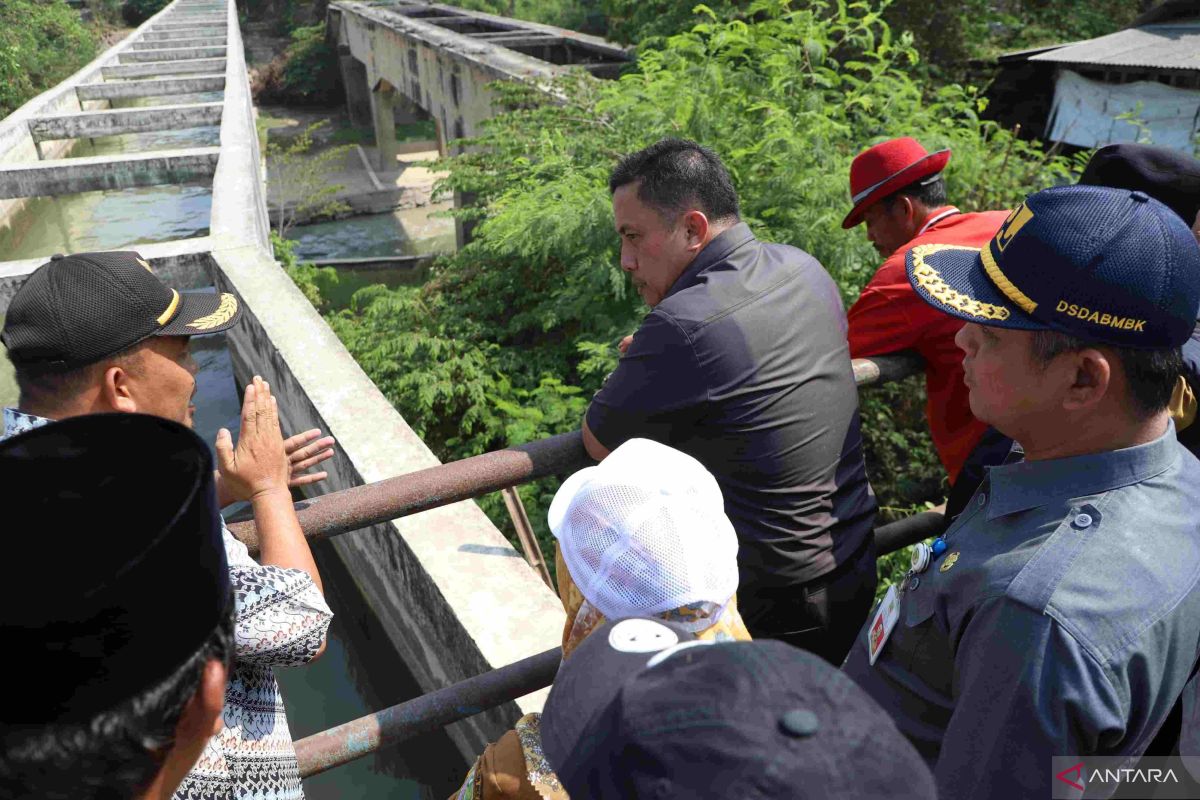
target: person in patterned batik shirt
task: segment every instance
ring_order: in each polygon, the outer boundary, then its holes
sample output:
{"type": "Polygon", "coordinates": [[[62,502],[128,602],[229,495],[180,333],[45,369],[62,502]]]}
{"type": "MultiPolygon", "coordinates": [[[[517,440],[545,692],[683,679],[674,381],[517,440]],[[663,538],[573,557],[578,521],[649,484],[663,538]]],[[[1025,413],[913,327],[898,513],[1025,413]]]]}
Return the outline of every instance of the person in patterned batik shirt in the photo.
{"type": "MultiPolygon", "coordinates": [[[[270,387],[257,376],[246,390],[237,445],[227,429],[218,433],[216,491],[221,506],[241,499],[252,504],[260,541],[260,564],[222,524],[222,533],[236,605],[235,663],[226,692],[223,729],[208,742],[199,760],[173,796],[179,800],[293,800],[304,797],[295,755],[273,667],[305,664],[321,654],[332,613],[324,600],[320,577],[294,512],[289,489],[325,477],[301,473],[330,456],[332,440],[313,430],[284,441],[270,387]]],[[[20,396],[18,408],[3,409],[3,438],[74,416],[113,412],[147,413],[191,426],[196,366],[188,351],[189,336],[226,330],[240,320],[240,305],[232,294],[182,294],[164,285],[135,252],[57,256],[32,274],[10,303],[1,338],[14,365],[20,396]]]]}

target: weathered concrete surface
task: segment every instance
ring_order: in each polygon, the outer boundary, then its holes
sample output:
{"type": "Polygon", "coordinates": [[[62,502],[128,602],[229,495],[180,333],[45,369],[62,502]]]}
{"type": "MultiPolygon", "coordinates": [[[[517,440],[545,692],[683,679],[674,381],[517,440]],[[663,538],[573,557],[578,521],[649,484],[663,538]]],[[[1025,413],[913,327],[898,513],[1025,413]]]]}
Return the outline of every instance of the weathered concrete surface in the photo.
{"type": "MultiPolygon", "coordinates": [[[[426,692],[559,644],[564,616],[558,601],[473,502],[464,502],[341,536],[333,544],[402,659],[426,692]]],[[[339,447],[323,489],[329,491],[431,466],[439,462],[367,377],[281,269],[253,250],[216,252],[219,288],[239,294],[250,314],[228,341],[239,382],[254,374],[264,375],[280,398],[281,417],[290,431],[319,425],[337,438],[339,447]]],[[[487,739],[495,737],[522,712],[540,709],[545,693],[538,693],[446,729],[466,759],[476,756],[487,739]]]]}
{"type": "Polygon", "coordinates": [[[139,80],[119,82],[84,84],[75,88],[80,101],[95,100],[107,100],[188,94],[223,90],[225,83],[224,73],[211,75],[200,75],[192,77],[152,80],[139,80]]]}
{"type": "MultiPolygon", "coordinates": [[[[224,26],[208,28],[193,28],[155,32],[148,32],[142,35],[140,41],[136,43],[139,47],[154,42],[167,42],[172,43],[182,40],[187,41],[199,38],[212,42],[218,41],[223,44],[226,40],[227,30],[224,26]]],[[[173,44],[163,44],[164,48],[173,44]]]]}
{"type": "Polygon", "coordinates": [[[187,31],[203,29],[214,29],[227,30],[224,21],[187,21],[183,22],[169,21],[156,24],[149,31],[156,33],[179,31],[187,31]]]}
{"type": "Polygon", "coordinates": [[[207,58],[203,59],[115,65],[102,68],[101,73],[105,79],[119,79],[192,74],[213,74],[225,72],[228,59],[222,58],[207,58]]]}
{"type": "Polygon", "coordinates": [[[184,149],[123,156],[86,157],[54,162],[0,165],[0,199],[66,194],[109,189],[117,189],[171,183],[177,184],[205,182],[215,174],[220,153],[220,147],[184,149]]]}
{"type": "Polygon", "coordinates": [[[137,42],[132,45],[132,51],[158,50],[180,48],[200,48],[218,46],[224,47],[226,40],[226,36],[224,32],[213,36],[200,36],[188,38],[179,38],[167,40],[145,40],[137,42]]]}
{"type": "Polygon", "coordinates": [[[130,49],[118,56],[122,64],[171,61],[191,61],[203,59],[225,58],[227,48],[223,46],[210,46],[206,47],[191,47],[143,50],[130,49]]]}
{"type": "Polygon", "coordinates": [[[35,141],[53,140],[179,129],[219,124],[224,102],[211,103],[133,108],[39,117],[29,121],[30,131],[35,141]]]}

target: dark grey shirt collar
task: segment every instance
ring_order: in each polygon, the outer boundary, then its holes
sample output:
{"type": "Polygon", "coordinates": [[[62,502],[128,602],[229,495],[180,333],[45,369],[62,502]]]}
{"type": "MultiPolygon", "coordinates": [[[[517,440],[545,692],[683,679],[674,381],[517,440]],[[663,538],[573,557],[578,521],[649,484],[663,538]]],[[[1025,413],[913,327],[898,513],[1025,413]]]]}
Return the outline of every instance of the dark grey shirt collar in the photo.
{"type": "Polygon", "coordinates": [[[1165,433],[1154,441],[1131,448],[1043,461],[1020,461],[991,468],[988,474],[990,500],[987,511],[988,520],[1070,498],[1092,495],[1137,483],[1162,473],[1176,463],[1180,456],[1173,422],[1170,422],[1165,433]]]}
{"type": "Polygon", "coordinates": [[[688,266],[667,292],[664,299],[683,289],[695,284],[703,271],[727,258],[732,252],[756,238],[746,223],[739,222],[712,239],[688,266]]]}

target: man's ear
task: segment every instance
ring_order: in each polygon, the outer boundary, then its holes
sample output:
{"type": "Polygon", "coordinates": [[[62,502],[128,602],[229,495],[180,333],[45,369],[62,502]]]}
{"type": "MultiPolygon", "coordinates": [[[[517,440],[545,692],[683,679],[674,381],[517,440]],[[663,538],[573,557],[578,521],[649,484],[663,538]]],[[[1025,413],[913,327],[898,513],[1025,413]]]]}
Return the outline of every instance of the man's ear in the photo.
{"type": "Polygon", "coordinates": [[[114,411],[125,413],[135,413],[139,410],[133,395],[130,383],[130,373],[120,366],[114,365],[108,367],[104,370],[101,390],[101,397],[103,404],[114,411]]]}
{"type": "Polygon", "coordinates": [[[685,233],[688,239],[688,249],[700,250],[707,244],[710,225],[709,221],[704,213],[698,210],[693,210],[685,213],[682,220],[685,227],[685,233]]]}
{"type": "Polygon", "coordinates": [[[174,739],[165,755],[161,768],[145,791],[140,796],[141,800],[168,800],[187,774],[196,763],[210,739],[223,728],[222,714],[227,680],[226,664],[211,658],[205,665],[196,691],[184,707],[176,724],[174,739]]]}
{"type": "Polygon", "coordinates": [[[1072,383],[1068,388],[1063,401],[1063,410],[1076,412],[1094,409],[1109,393],[1113,379],[1112,366],[1108,356],[1100,350],[1091,347],[1070,354],[1072,368],[1074,372],[1072,383]]]}

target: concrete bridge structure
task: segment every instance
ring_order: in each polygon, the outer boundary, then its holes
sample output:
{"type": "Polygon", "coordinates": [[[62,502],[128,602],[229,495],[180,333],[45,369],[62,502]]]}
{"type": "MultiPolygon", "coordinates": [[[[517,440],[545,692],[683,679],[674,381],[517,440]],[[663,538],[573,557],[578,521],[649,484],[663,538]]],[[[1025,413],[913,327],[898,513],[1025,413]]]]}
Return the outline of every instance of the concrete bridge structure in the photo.
{"type": "MultiPolygon", "coordinates": [[[[479,135],[482,123],[494,115],[497,96],[492,85],[499,80],[543,84],[578,68],[600,78],[615,78],[631,59],[625,49],[599,38],[564,29],[418,0],[341,0],[330,4],[327,14],[329,35],[336,43],[350,118],[357,124],[374,126],[380,170],[393,170],[398,152],[395,130],[396,119],[409,120],[428,116],[436,123],[439,148],[444,155],[454,140],[479,135]]],[[[456,230],[459,247],[469,239],[470,225],[458,220],[456,230]]],[[[456,197],[456,205],[466,198],[456,197]]]]}
{"type": "MultiPolygon", "coordinates": [[[[225,336],[237,384],[244,385],[257,373],[272,383],[287,432],[319,427],[337,437],[336,455],[320,494],[438,465],[438,460],[373,384],[272,256],[260,153],[236,7],[232,0],[177,0],[74,76],[34,99],[0,122],[0,220],[19,213],[29,198],[181,182],[211,187],[211,216],[208,235],[135,247],[168,283],[182,289],[213,287],[236,294],[245,308],[245,321],[225,336]],[[219,146],[70,158],[71,149],[80,138],[201,126],[219,126],[219,146]],[[174,104],[177,95],[221,91],[220,102],[174,104]],[[146,108],[112,108],[113,100],[153,97],[146,108]]],[[[391,651],[426,692],[552,648],[560,641],[563,611],[552,593],[472,500],[340,536],[332,544],[366,603],[386,630],[391,651]]],[[[523,713],[540,708],[542,692],[446,728],[465,762],[523,713]]],[[[47,259],[0,261],[0,317],[23,280],[47,259]]]]}

